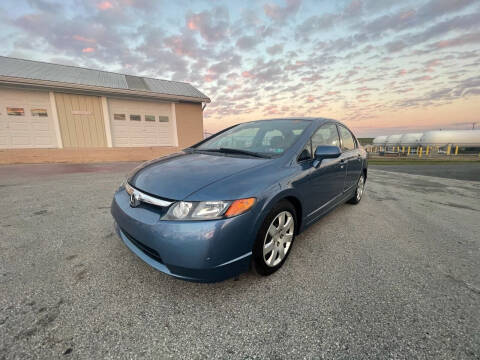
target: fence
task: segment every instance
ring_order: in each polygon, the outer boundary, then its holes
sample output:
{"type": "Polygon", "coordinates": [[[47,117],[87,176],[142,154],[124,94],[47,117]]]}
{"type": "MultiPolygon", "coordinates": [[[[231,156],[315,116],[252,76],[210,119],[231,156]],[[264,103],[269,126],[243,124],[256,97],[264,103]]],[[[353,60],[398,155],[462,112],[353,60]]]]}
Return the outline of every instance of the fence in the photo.
{"type": "Polygon", "coordinates": [[[389,144],[377,145],[374,144],[365,146],[366,151],[373,155],[389,157],[433,157],[453,157],[457,156],[466,157],[480,157],[480,146],[448,144],[449,145],[441,144],[409,144],[395,145],[389,144]]]}

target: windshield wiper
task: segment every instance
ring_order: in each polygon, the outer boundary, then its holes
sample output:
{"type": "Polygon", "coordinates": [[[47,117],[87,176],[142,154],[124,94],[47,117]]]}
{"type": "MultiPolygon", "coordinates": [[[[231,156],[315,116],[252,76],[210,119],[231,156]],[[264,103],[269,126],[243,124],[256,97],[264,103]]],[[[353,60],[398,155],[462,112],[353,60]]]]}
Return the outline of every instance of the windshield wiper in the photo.
{"type": "Polygon", "coordinates": [[[246,150],[237,149],[231,148],[226,148],[222,147],[218,149],[221,152],[235,154],[241,154],[248,155],[261,158],[269,158],[270,156],[263,154],[246,150]]]}
{"type": "Polygon", "coordinates": [[[270,158],[270,156],[246,150],[243,150],[231,148],[227,148],[221,147],[222,148],[214,149],[199,149],[200,151],[211,152],[226,153],[235,154],[239,154],[257,157],[262,158],[270,158]]]}

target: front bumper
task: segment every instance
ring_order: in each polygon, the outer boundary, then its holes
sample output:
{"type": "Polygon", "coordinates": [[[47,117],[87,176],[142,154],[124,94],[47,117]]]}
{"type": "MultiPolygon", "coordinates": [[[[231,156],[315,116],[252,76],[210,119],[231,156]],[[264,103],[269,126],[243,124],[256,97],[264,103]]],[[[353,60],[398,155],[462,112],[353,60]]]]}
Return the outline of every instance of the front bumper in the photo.
{"type": "Polygon", "coordinates": [[[111,212],[115,220],[115,227],[118,235],[130,250],[148,264],[158,270],[172,276],[189,281],[208,282],[220,281],[237,275],[248,270],[251,258],[254,237],[251,225],[254,221],[254,212],[250,211],[234,218],[208,221],[160,221],[163,209],[144,203],[134,208],[130,207],[128,194],[123,188],[115,193],[111,208],[111,212]]]}

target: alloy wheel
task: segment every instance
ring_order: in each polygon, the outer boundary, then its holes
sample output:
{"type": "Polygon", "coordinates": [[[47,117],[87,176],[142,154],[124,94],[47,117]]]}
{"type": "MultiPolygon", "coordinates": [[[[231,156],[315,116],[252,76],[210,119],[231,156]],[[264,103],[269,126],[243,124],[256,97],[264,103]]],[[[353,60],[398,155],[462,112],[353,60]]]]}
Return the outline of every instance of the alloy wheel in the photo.
{"type": "Polygon", "coordinates": [[[356,197],[357,201],[360,201],[363,195],[364,191],[365,182],[364,181],[364,176],[362,175],[359,179],[357,184],[357,188],[356,197]]]}
{"type": "Polygon", "coordinates": [[[270,267],[275,267],[285,258],[291,246],[294,234],[295,226],[293,215],[288,211],[281,211],[274,219],[271,223],[265,236],[263,247],[263,258],[266,265],[270,267]]]}

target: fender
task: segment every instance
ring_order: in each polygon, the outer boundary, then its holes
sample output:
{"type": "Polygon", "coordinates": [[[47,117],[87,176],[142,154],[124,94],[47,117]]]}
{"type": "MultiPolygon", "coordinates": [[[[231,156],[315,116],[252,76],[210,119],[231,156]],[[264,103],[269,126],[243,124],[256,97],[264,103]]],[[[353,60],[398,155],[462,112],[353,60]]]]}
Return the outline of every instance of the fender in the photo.
{"type": "MultiPolygon", "coordinates": [[[[281,184],[277,184],[268,189],[267,196],[260,200],[259,206],[261,206],[259,210],[260,215],[255,222],[253,230],[254,238],[252,243],[252,247],[255,240],[259,230],[267,216],[275,205],[276,204],[283,199],[290,197],[297,199],[299,203],[301,198],[299,192],[294,188],[289,187],[279,191],[280,185],[281,184]]],[[[296,221],[300,221],[300,225],[297,229],[298,234],[303,230],[304,222],[303,215],[300,215],[301,218],[296,221]]]]}

